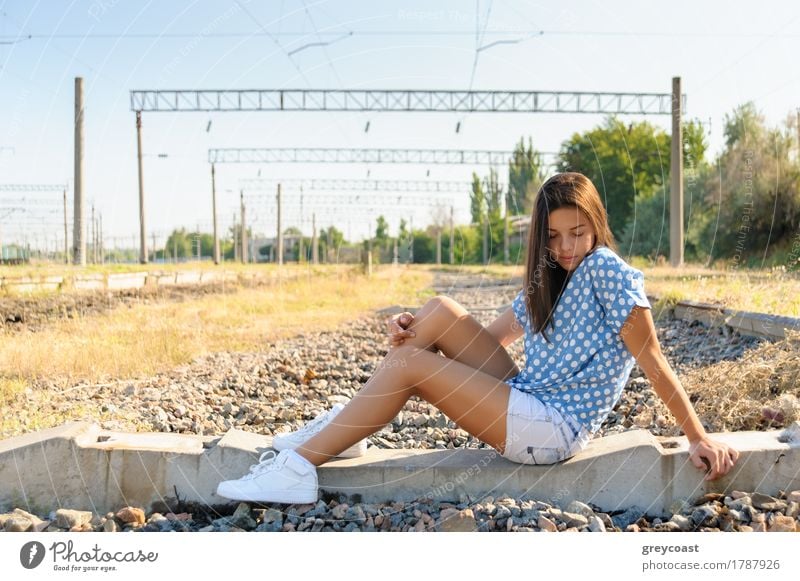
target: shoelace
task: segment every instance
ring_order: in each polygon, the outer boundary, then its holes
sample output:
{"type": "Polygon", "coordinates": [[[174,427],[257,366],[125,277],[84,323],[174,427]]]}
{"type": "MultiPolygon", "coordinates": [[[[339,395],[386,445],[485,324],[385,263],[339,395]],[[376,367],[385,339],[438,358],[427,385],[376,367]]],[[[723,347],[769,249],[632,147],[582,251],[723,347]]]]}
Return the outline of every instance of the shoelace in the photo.
{"type": "Polygon", "coordinates": [[[260,455],[258,463],[250,466],[249,471],[241,480],[244,480],[253,478],[265,472],[273,470],[279,466],[275,461],[278,455],[274,450],[268,450],[260,455]]]}
{"type": "Polygon", "coordinates": [[[315,418],[305,425],[300,431],[305,432],[315,433],[321,429],[323,423],[326,423],[331,415],[332,410],[330,410],[325,413],[315,418]]]}

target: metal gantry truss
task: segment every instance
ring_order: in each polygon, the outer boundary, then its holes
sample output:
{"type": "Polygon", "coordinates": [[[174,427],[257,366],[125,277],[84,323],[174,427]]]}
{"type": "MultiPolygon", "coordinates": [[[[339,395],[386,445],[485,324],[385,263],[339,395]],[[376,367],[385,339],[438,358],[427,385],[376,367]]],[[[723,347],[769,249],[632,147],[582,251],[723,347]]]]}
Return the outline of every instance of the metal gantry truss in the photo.
{"type": "MultiPolygon", "coordinates": [[[[681,116],[686,106],[686,95],[681,92],[681,77],[672,77],[672,93],[551,91],[489,91],[350,89],[333,90],[323,89],[179,90],[131,90],[130,95],[131,110],[136,114],[139,174],[141,247],[142,262],[146,262],[146,240],[144,221],[144,205],[141,133],[142,112],[315,111],[389,112],[560,113],[658,115],[672,115],[671,162],[672,207],[676,209],[670,217],[671,266],[681,266],[683,259],[682,212],[683,197],[681,116]]],[[[214,165],[212,160],[212,214],[214,226],[215,263],[219,263],[214,165]]]]}
{"type": "MultiPolygon", "coordinates": [[[[62,199],[52,199],[23,196],[14,198],[0,197],[0,251],[5,244],[4,239],[10,237],[15,240],[16,244],[28,245],[27,241],[32,239],[37,247],[40,239],[44,242],[46,250],[49,238],[48,234],[52,231],[54,226],[64,227],[65,253],[67,252],[66,245],[66,227],[67,213],[70,208],[66,198],[67,184],[0,184],[0,192],[19,192],[25,194],[58,191],[62,192],[62,199]],[[57,220],[56,216],[62,217],[63,221],[57,220]]],[[[6,258],[2,253],[0,258],[6,258]]],[[[56,233],[55,240],[59,239],[56,233]]]]}
{"type": "MultiPolygon", "coordinates": [[[[372,163],[444,165],[485,165],[498,166],[507,164],[513,157],[513,152],[484,150],[411,149],[365,148],[213,148],[208,150],[208,162],[212,164],[231,163],[372,163]]],[[[555,152],[542,152],[543,155],[554,156],[555,152]]]]}
{"type": "MultiPolygon", "coordinates": [[[[544,112],[561,113],[667,115],[673,113],[672,94],[666,93],[591,92],[567,91],[488,91],[363,89],[357,90],[299,89],[262,89],[242,90],[221,89],[217,90],[131,90],[131,111],[166,112],[189,111],[201,112],[218,111],[342,111],[362,112],[366,111],[431,112],[522,112],[531,113],[544,112]]],[[[685,95],[682,95],[681,109],[685,108],[685,95]]]]}
{"type": "Polygon", "coordinates": [[[469,192],[472,186],[472,182],[460,181],[388,180],[356,179],[290,179],[286,180],[267,178],[239,179],[239,188],[248,191],[264,191],[274,190],[279,182],[283,187],[291,189],[300,189],[336,191],[380,191],[403,192],[431,192],[464,193],[469,192]]]}
{"type": "Polygon", "coordinates": [[[0,184],[0,191],[5,192],[42,192],[63,191],[68,189],[67,184],[0,184]]]}

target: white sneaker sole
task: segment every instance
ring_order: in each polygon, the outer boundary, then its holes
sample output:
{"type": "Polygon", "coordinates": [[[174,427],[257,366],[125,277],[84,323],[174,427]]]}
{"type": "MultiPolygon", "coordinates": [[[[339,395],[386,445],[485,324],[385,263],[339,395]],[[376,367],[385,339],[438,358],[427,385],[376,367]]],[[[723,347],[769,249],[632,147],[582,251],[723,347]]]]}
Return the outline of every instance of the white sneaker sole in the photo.
{"type": "Polygon", "coordinates": [[[300,490],[296,491],[276,491],[268,493],[247,492],[239,491],[235,485],[227,485],[223,482],[218,486],[216,495],[232,500],[250,502],[280,503],[291,504],[299,503],[303,504],[316,503],[318,499],[318,491],[304,491],[300,490]]]}

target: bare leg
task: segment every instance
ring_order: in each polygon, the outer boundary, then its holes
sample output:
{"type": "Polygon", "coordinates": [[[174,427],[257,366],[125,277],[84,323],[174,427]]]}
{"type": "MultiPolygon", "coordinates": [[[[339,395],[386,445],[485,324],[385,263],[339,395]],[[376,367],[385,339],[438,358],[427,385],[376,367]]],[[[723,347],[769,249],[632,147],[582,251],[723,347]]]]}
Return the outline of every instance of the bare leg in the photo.
{"type": "Polygon", "coordinates": [[[315,465],[320,465],[359,440],[377,431],[393,419],[412,395],[416,395],[437,406],[460,426],[503,453],[506,435],[506,416],[510,387],[501,380],[516,374],[518,370],[505,349],[473,318],[454,301],[445,297],[436,297],[427,303],[418,313],[412,326],[418,335],[403,345],[391,349],[373,376],[336,417],[334,421],[296,450],[315,465]],[[424,348],[434,346],[442,350],[444,358],[424,348]]]}

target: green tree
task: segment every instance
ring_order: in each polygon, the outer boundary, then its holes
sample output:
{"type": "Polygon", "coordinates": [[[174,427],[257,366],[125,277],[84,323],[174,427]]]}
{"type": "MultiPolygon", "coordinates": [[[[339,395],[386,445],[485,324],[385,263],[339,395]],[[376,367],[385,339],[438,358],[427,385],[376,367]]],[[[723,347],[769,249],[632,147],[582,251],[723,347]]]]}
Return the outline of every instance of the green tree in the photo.
{"type": "Polygon", "coordinates": [[[179,230],[173,230],[167,240],[165,247],[167,256],[171,259],[174,259],[176,255],[179,258],[186,258],[192,256],[192,243],[184,227],[179,230]]]}
{"type": "Polygon", "coordinates": [[[611,230],[619,241],[623,230],[631,218],[637,196],[648,197],[668,181],[670,162],[670,136],[661,129],[646,122],[625,124],[611,115],[602,125],[582,134],[575,134],[561,145],[558,163],[559,171],[577,171],[589,177],[596,186],[608,213],[611,230]]]}
{"type": "Polygon", "coordinates": [[[384,244],[389,240],[389,236],[388,232],[389,228],[388,223],[383,215],[379,215],[376,221],[377,223],[376,227],[375,238],[379,243],[384,244]]]}
{"type": "Polygon", "coordinates": [[[522,137],[515,147],[509,165],[509,187],[507,203],[509,210],[509,215],[530,214],[532,210],[532,205],[537,191],[545,180],[544,165],[541,154],[532,147],[532,141],[529,136],[527,148],[522,137]]]}
{"type": "Polygon", "coordinates": [[[470,193],[470,203],[472,224],[481,224],[486,211],[487,204],[486,197],[483,190],[483,185],[479,176],[473,172],[471,192],[470,193]]]}

